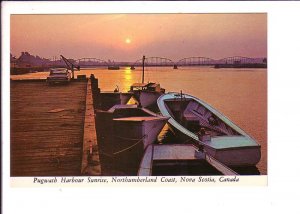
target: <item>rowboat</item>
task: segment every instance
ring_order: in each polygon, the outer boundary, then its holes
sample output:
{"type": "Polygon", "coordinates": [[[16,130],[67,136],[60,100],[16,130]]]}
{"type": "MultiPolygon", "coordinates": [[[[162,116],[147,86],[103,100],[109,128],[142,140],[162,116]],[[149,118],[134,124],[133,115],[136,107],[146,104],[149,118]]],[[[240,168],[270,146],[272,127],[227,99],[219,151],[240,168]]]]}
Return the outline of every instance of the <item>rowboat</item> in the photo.
{"type": "Polygon", "coordinates": [[[162,115],[170,118],[168,121],[174,132],[178,134],[183,143],[194,143],[203,146],[204,151],[209,155],[224,164],[231,167],[250,166],[256,165],[259,161],[261,157],[260,145],[244,131],[236,125],[221,113],[205,102],[193,96],[186,94],[172,92],[162,95],[157,101],[159,109],[162,115]]]}
{"type": "Polygon", "coordinates": [[[191,144],[151,144],[146,149],[143,157],[139,167],[138,176],[143,176],[182,175],[237,175],[237,173],[228,167],[216,160],[208,154],[202,151],[199,151],[198,148],[191,144]]]}

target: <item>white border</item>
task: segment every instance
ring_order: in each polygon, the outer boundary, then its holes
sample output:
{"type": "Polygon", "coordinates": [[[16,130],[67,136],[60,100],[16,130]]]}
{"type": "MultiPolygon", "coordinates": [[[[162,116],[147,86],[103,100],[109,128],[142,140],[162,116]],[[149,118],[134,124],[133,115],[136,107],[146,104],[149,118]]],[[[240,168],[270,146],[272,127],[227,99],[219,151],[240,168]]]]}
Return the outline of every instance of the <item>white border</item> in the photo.
{"type": "Polygon", "coordinates": [[[240,212],[244,213],[277,212],[299,213],[299,166],[299,148],[300,142],[298,136],[300,125],[299,101],[300,83],[299,72],[300,32],[299,28],[300,12],[300,2],[291,2],[2,2],[2,88],[3,128],[2,132],[3,140],[3,213],[51,213],[73,212],[77,213],[96,212],[127,212],[134,213],[141,212],[152,213],[156,211],[171,213],[182,213],[205,212],[213,213],[240,212]],[[263,12],[268,12],[268,149],[268,187],[237,187],[233,188],[223,187],[212,188],[188,187],[183,188],[179,187],[150,188],[146,187],[133,188],[123,186],[119,188],[41,188],[28,189],[10,188],[9,169],[9,127],[9,74],[8,70],[9,66],[9,14],[76,13],[155,13],[227,13],[236,12],[240,13],[263,12]]]}

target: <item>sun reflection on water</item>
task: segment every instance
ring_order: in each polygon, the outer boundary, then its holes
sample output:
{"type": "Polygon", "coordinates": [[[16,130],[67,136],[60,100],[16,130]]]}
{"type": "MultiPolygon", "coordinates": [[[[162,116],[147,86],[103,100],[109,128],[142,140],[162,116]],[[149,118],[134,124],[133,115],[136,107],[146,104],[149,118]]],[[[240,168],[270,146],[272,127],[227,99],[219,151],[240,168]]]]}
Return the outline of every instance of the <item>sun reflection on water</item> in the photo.
{"type": "Polygon", "coordinates": [[[125,67],[124,72],[125,70],[124,74],[125,72],[125,79],[129,81],[133,80],[132,79],[132,72],[130,68],[131,67],[125,67]]]}
{"type": "Polygon", "coordinates": [[[133,74],[131,69],[129,68],[131,67],[125,67],[123,70],[122,74],[123,78],[122,78],[124,82],[123,81],[124,88],[128,89],[128,91],[130,87],[133,83],[133,74]]]}

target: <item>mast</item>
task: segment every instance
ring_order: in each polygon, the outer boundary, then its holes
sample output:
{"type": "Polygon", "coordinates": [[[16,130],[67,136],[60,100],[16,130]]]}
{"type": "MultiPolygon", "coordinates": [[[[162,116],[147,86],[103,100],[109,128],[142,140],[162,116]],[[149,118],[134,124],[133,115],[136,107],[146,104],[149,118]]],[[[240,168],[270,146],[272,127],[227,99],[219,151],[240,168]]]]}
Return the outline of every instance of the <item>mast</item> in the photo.
{"type": "Polygon", "coordinates": [[[142,63],[142,83],[144,83],[144,68],[145,56],[143,56],[142,63]]]}

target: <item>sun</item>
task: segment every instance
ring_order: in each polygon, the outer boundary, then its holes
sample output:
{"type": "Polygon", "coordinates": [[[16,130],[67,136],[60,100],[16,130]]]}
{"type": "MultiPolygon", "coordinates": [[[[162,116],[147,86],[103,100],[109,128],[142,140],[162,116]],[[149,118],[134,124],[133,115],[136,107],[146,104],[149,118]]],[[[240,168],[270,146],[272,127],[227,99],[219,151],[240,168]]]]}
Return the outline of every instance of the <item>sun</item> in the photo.
{"type": "Polygon", "coordinates": [[[131,39],[130,38],[126,38],[125,42],[126,44],[130,44],[131,43],[131,39]]]}

